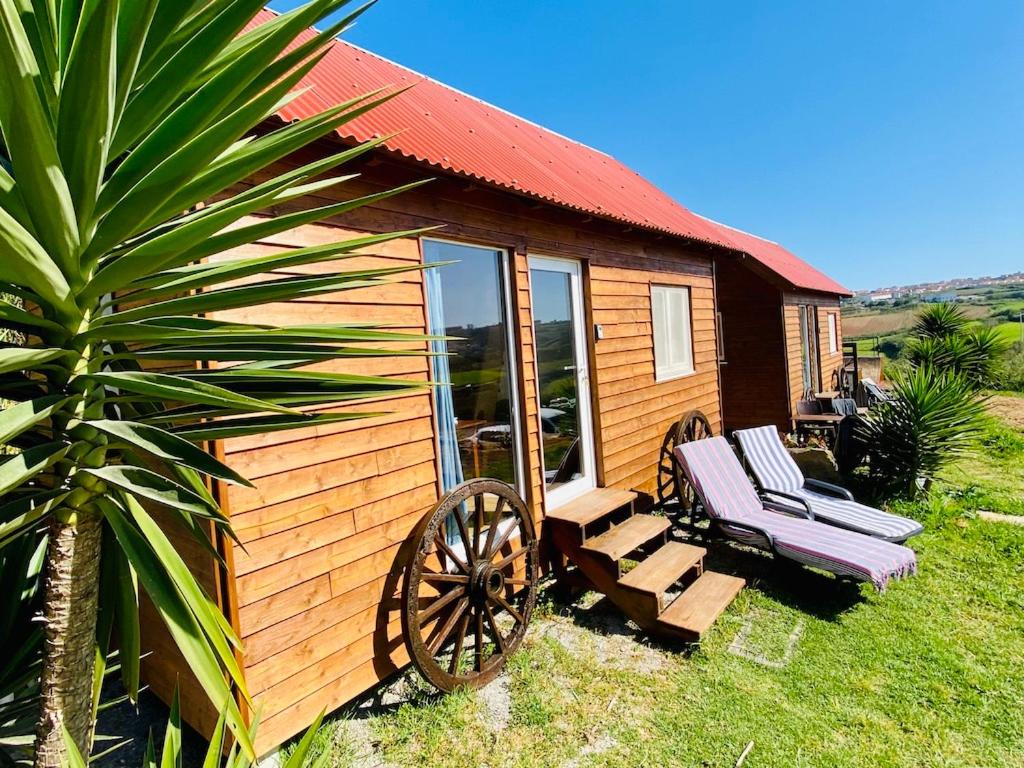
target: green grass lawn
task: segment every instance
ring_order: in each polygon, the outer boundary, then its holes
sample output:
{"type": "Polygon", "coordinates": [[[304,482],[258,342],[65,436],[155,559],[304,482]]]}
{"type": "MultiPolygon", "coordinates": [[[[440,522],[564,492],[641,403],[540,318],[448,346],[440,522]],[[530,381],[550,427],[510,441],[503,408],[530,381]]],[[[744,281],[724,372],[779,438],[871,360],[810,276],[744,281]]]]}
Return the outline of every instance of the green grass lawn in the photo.
{"type": "Polygon", "coordinates": [[[1022,332],[1023,325],[1019,322],[1003,322],[996,326],[1003,336],[1011,343],[1024,340],[1024,335],[1022,332]]]}
{"type": "MultiPolygon", "coordinates": [[[[943,476],[929,500],[900,506],[900,511],[924,521],[927,531],[912,542],[919,555],[919,576],[892,585],[884,595],[806,570],[786,568],[761,555],[713,543],[708,565],[746,577],[748,586],[695,652],[686,655],[678,647],[651,645],[600,604],[546,602],[522,650],[509,665],[503,727],[495,730],[495,688],[438,698],[419,691],[396,709],[365,722],[376,745],[375,759],[401,766],[732,766],[752,741],[745,768],[768,766],[1024,766],[1024,527],[976,519],[976,509],[1022,514],[1024,432],[993,426],[980,450],[943,476]],[[728,650],[746,624],[746,646],[769,660],[768,666],[728,650]],[[780,665],[793,632],[799,627],[790,658],[780,665]]],[[[343,719],[324,738],[333,742],[332,765],[345,766],[355,753],[343,719]]]]}
{"type": "Polygon", "coordinates": [[[997,413],[1003,414],[1005,418],[994,417],[976,449],[946,469],[939,478],[939,491],[956,499],[959,505],[968,511],[985,510],[1024,515],[1024,431],[1009,425],[1005,419],[1010,417],[1017,425],[1024,425],[1024,395],[1012,393],[994,394],[991,401],[992,409],[997,413]]]}

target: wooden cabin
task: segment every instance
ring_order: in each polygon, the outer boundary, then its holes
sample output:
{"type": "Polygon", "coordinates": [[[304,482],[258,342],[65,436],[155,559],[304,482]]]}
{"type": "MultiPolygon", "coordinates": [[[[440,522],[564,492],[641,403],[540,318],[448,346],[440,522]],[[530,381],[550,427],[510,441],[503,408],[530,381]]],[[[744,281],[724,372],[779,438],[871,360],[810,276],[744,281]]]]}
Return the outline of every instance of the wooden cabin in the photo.
{"type": "MultiPolygon", "coordinates": [[[[401,238],[367,250],[343,267],[455,262],[440,269],[402,273],[393,284],[217,315],[228,320],[274,323],[373,322],[417,333],[434,332],[455,336],[445,375],[452,385],[348,407],[385,416],[222,442],[214,450],[257,486],[253,490],[224,485],[215,489],[242,545],[218,540],[224,568],[195,546],[185,554],[244,642],[241,662],[261,720],[256,748],[263,753],[304,729],[320,711],[337,709],[409,663],[395,599],[403,565],[398,553],[413,529],[454,481],[442,445],[462,478],[493,476],[517,487],[537,524],[599,489],[619,489],[642,506],[655,494],[659,449],[668,428],[688,409],[702,410],[717,433],[722,427],[723,397],[719,376],[741,371],[739,356],[720,367],[717,317],[751,313],[727,291],[721,306],[716,303],[715,270],[748,282],[776,302],[767,314],[779,322],[778,349],[784,350],[781,307],[797,309],[799,285],[784,293],[766,272],[747,269],[730,230],[696,216],[614,158],[340,41],[302,83],[311,89],[277,115],[283,122],[305,117],[359,94],[388,85],[416,87],[285,162],[286,167],[401,128],[402,132],[346,172],[359,171],[360,178],[298,205],[302,209],[431,177],[435,181],[409,193],[268,239],[246,253],[281,251],[363,235],[438,225],[429,235],[401,238]]],[[[144,677],[164,699],[180,680],[185,718],[200,731],[209,734],[216,717],[155,618],[146,616],[144,677]]],[[[426,355],[324,363],[322,369],[439,381],[439,371],[426,355]]],[[[785,360],[758,380],[758,386],[790,396],[785,360]]],[[[727,342],[745,337],[731,319],[724,321],[727,342]]],[[[815,296],[815,306],[838,308],[835,296],[815,296]]],[[[308,271],[331,271],[333,264],[307,267],[308,271]]],[[[759,349],[775,343],[758,336],[759,349]]]]}
{"type": "Polygon", "coordinates": [[[791,431],[798,403],[820,392],[837,390],[843,362],[840,300],[851,293],[841,285],[803,261],[777,243],[728,227],[724,227],[740,252],[738,257],[729,256],[716,260],[716,282],[721,338],[721,388],[725,430],[774,424],[785,433],[791,431]]]}

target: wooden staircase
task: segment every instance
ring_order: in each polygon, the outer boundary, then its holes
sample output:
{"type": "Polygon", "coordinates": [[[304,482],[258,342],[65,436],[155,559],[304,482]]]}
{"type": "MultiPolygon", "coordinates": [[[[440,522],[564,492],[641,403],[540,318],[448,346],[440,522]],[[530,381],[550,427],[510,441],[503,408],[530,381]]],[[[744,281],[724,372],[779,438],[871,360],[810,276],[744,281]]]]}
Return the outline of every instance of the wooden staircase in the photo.
{"type": "Polygon", "coordinates": [[[605,594],[624,613],[644,630],[652,634],[692,642],[698,641],[744,586],[743,579],[703,569],[704,548],[667,539],[671,523],[664,517],[634,513],[635,492],[611,488],[598,488],[549,513],[545,520],[545,530],[555,547],[595,589],[605,594]],[[634,567],[626,569],[627,561],[639,561],[634,567]]]}

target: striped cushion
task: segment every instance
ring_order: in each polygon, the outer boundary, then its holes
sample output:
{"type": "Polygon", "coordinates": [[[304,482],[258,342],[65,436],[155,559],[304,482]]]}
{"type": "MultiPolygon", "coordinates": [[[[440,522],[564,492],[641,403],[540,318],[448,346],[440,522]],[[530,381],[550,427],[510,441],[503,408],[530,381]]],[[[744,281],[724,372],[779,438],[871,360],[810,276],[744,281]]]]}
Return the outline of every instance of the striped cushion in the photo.
{"type": "MultiPolygon", "coordinates": [[[[901,545],[811,521],[765,511],[745,517],[744,524],[755,526],[770,534],[774,542],[776,552],[803,564],[856,580],[870,582],[880,591],[885,589],[891,579],[902,578],[916,573],[916,556],[913,550],[901,545]]],[[[733,528],[728,531],[730,536],[756,547],[767,549],[767,538],[733,528]]]]}
{"type": "Polygon", "coordinates": [[[790,492],[794,492],[803,487],[805,478],[796,463],[783,444],[774,425],[757,428],[738,430],[734,433],[749,467],[762,488],[790,492]]]}
{"type": "Polygon", "coordinates": [[[765,510],[753,487],[725,439],[715,437],[677,446],[675,453],[710,516],[718,520],[723,530],[732,537],[759,548],[770,549],[769,536],[773,539],[776,553],[802,563],[840,575],[872,583],[881,591],[891,579],[910,575],[916,571],[916,555],[908,548],[850,531],[765,510]],[[764,535],[727,525],[730,520],[754,527],[768,535],[764,535]]]}
{"type": "MultiPolygon", "coordinates": [[[[774,426],[735,431],[735,435],[748,465],[762,488],[767,491],[775,490],[797,495],[807,500],[813,514],[823,522],[890,541],[901,542],[921,532],[922,526],[915,521],[888,513],[862,504],[804,488],[804,476],[780,439],[774,426]]],[[[793,501],[768,494],[772,501],[793,506],[793,501]]]]}
{"type": "MultiPolygon", "coordinates": [[[[868,535],[894,542],[901,542],[922,532],[923,528],[919,522],[855,502],[802,488],[793,492],[806,500],[815,518],[827,523],[868,535]]],[[[776,497],[769,493],[768,496],[778,503],[785,505],[792,505],[793,501],[780,497],[776,497]]]]}
{"type": "Polygon", "coordinates": [[[710,518],[741,519],[747,514],[759,512],[764,508],[761,501],[725,437],[718,436],[676,446],[675,452],[702,501],[710,518]]]}

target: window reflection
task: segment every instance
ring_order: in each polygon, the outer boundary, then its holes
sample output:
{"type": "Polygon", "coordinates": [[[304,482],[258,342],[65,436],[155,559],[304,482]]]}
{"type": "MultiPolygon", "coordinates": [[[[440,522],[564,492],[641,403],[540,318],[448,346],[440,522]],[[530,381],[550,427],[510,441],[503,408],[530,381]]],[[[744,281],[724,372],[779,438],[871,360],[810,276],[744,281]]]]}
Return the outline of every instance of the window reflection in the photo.
{"type": "MultiPolygon", "coordinates": [[[[427,263],[456,261],[431,271],[439,283],[443,318],[438,318],[437,307],[430,307],[432,333],[458,337],[447,342],[452,417],[445,418],[444,402],[439,409],[438,427],[442,444],[454,436],[460,468],[443,468],[448,476],[458,470],[462,478],[493,477],[516,485],[515,418],[503,269],[503,251],[435,241],[424,241],[424,255],[427,263]]],[[[442,445],[442,465],[447,455],[454,461],[455,451],[445,451],[442,445]]],[[[435,291],[430,291],[430,300],[436,301],[435,291]]],[[[438,391],[439,400],[447,395],[438,391]]]]}
{"type": "Polygon", "coordinates": [[[569,273],[532,269],[531,274],[535,339],[540,391],[542,438],[546,484],[549,491],[573,480],[581,477],[579,434],[577,362],[575,358],[575,334],[573,325],[571,285],[569,273]]]}

